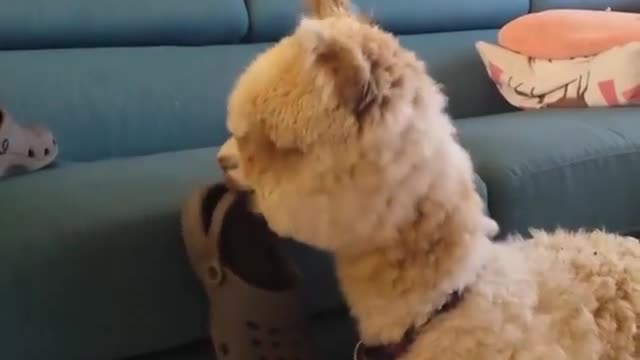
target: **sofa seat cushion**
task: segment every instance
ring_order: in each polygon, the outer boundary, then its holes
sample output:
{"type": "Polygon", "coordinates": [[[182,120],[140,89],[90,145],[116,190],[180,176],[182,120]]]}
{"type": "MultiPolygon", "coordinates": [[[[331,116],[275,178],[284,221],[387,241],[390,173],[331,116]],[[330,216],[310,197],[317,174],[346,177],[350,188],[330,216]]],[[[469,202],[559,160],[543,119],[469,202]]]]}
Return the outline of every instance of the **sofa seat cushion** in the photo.
{"type": "Polygon", "coordinates": [[[181,201],[192,187],[212,181],[216,175],[213,169],[214,149],[209,149],[101,162],[68,164],[23,176],[6,179],[0,186],[0,232],[0,293],[7,295],[0,298],[0,334],[5,334],[0,359],[112,359],[181,343],[202,335],[206,329],[205,300],[186,262],[180,235],[179,213],[181,201]]]}
{"type": "MultiPolygon", "coordinates": [[[[100,359],[111,359],[163,349],[206,337],[208,320],[206,297],[188,264],[180,233],[179,213],[184,199],[194,187],[213,182],[220,178],[214,167],[215,148],[193,150],[87,163],[71,163],[2,181],[0,189],[0,294],[0,332],[6,341],[0,351],[1,359],[88,359],[100,354],[100,359]]],[[[331,261],[327,255],[295,243],[287,243],[286,252],[298,265],[305,278],[306,305],[311,316],[343,308],[344,304],[336,282],[331,261]]],[[[486,198],[486,189],[478,177],[477,190],[486,198]]]]}
{"type": "Polygon", "coordinates": [[[465,119],[458,122],[462,144],[470,151],[478,173],[487,185],[489,210],[492,216],[499,222],[503,233],[518,232],[524,233],[531,227],[553,229],[559,226],[571,228],[587,228],[604,227],[612,231],[628,232],[640,229],[640,152],[640,108],[614,108],[610,109],[590,109],[540,110],[465,119]]]}
{"type": "Polygon", "coordinates": [[[196,45],[234,42],[240,40],[245,34],[248,28],[248,16],[242,0],[179,0],[109,0],[58,0],[54,1],[32,0],[0,0],[0,49],[30,49],[75,47],[158,45],[196,45]]]}
{"type": "MultiPolygon", "coordinates": [[[[216,148],[194,150],[88,163],[71,163],[27,175],[4,180],[0,188],[0,293],[7,295],[0,297],[0,332],[7,341],[0,351],[1,359],[89,359],[100,353],[100,359],[110,359],[162,349],[205,337],[208,323],[206,298],[188,264],[180,232],[179,213],[184,200],[192,188],[221,179],[214,166],[216,148]]],[[[328,256],[300,245],[289,243],[286,249],[299,265],[306,278],[309,312],[313,313],[341,306],[342,302],[328,256]]]]}

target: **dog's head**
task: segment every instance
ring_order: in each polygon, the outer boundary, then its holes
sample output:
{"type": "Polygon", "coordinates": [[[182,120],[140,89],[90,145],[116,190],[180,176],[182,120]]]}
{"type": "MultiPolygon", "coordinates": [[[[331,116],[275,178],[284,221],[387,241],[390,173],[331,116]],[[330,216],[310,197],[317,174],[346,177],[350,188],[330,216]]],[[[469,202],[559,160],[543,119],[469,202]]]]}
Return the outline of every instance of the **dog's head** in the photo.
{"type": "Polygon", "coordinates": [[[471,184],[472,171],[469,159],[454,139],[455,131],[444,111],[445,98],[434,81],[428,76],[422,61],[400,45],[396,38],[357,14],[351,14],[346,0],[311,0],[310,16],[302,19],[295,31],[259,56],[238,79],[228,101],[228,129],[232,135],[219,152],[218,159],[231,183],[253,192],[256,210],[263,214],[272,228],[278,233],[326,250],[336,251],[371,246],[395,238],[400,228],[414,219],[421,210],[416,201],[430,192],[445,192],[435,198],[448,197],[458,183],[471,184]]]}

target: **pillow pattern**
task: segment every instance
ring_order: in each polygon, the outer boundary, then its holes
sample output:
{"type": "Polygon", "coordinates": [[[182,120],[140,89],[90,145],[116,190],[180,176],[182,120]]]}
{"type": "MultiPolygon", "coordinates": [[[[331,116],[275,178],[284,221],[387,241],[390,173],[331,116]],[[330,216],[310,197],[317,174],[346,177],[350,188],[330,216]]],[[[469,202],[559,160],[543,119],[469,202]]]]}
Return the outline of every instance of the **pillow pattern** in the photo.
{"type": "Polygon", "coordinates": [[[514,106],[523,109],[536,109],[550,107],[608,107],[640,104],[640,42],[632,42],[622,46],[613,47],[594,56],[573,58],[564,60],[551,60],[535,58],[517,53],[502,47],[484,42],[477,42],[476,47],[490,77],[506,100],[514,106]]]}

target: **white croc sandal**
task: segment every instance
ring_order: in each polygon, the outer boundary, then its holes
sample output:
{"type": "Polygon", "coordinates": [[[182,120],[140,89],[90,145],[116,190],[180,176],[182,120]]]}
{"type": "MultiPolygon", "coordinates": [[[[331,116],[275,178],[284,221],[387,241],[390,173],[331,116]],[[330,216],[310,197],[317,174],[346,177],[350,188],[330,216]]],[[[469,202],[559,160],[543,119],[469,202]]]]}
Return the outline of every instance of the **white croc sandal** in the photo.
{"type": "Polygon", "coordinates": [[[55,139],[52,133],[47,129],[37,126],[19,126],[6,111],[0,108],[0,178],[35,171],[51,164],[56,158],[58,154],[58,147],[55,139]]]}

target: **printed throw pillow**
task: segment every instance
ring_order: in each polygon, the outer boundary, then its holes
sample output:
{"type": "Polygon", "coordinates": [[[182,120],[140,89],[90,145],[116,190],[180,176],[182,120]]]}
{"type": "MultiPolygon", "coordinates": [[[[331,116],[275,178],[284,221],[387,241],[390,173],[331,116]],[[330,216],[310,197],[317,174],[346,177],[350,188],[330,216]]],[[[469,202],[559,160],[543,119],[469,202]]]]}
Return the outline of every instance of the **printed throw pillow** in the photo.
{"type": "Polygon", "coordinates": [[[532,58],[486,42],[477,42],[476,47],[491,79],[508,102],[521,109],[536,109],[550,107],[608,107],[634,105],[640,105],[640,42],[634,42],[609,49],[594,56],[560,60],[549,60],[532,58]]]}

